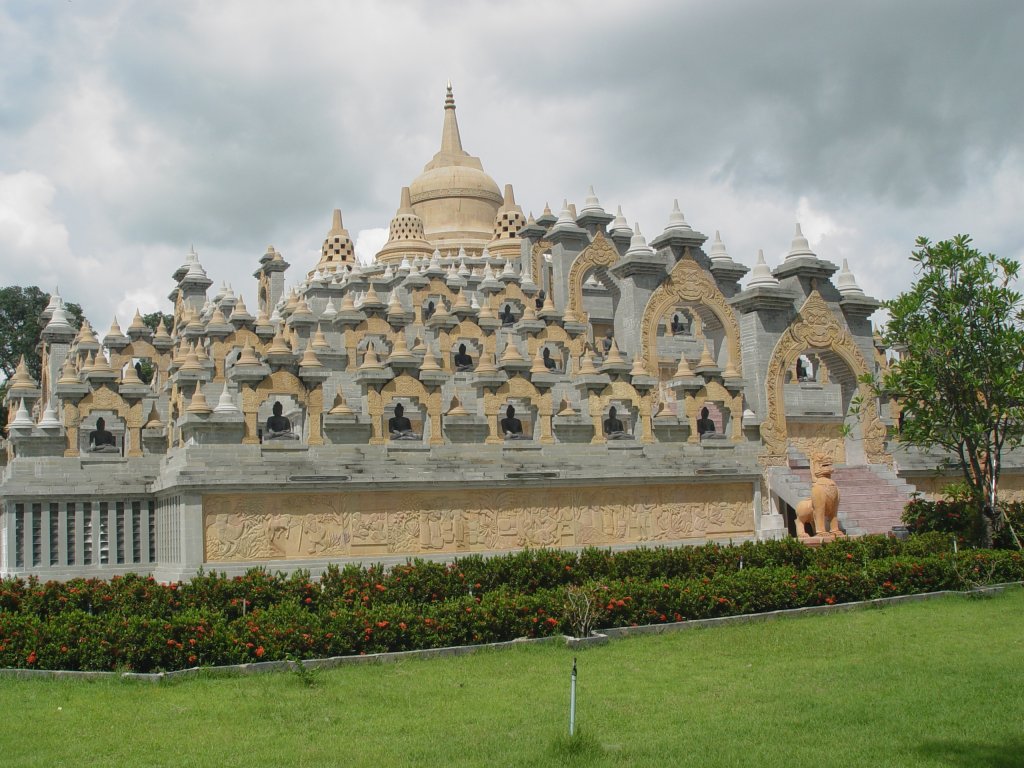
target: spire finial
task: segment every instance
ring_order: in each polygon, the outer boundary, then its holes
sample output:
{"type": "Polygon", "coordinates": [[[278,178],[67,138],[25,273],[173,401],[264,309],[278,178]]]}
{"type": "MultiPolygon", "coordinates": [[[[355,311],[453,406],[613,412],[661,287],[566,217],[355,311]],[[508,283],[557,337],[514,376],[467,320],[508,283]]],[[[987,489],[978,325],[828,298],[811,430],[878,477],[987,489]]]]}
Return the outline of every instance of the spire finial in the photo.
{"type": "Polygon", "coordinates": [[[444,108],[444,119],[440,151],[441,154],[465,155],[462,144],[455,112],[455,102],[450,81],[448,82],[444,108]]]}

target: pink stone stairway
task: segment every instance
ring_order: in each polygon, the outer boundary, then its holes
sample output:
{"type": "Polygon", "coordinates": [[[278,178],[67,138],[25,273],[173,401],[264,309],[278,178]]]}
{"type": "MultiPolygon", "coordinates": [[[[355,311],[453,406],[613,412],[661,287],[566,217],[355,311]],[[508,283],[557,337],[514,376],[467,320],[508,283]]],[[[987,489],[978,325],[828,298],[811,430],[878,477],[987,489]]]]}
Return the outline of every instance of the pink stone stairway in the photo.
{"type": "MultiPolygon", "coordinates": [[[[902,525],[901,516],[905,506],[915,489],[901,480],[885,466],[850,466],[836,468],[832,476],[840,491],[839,517],[841,525],[848,535],[883,534],[890,532],[893,526],[902,525]]],[[[790,472],[804,483],[810,483],[810,472],[806,469],[794,469],[790,472]]]]}

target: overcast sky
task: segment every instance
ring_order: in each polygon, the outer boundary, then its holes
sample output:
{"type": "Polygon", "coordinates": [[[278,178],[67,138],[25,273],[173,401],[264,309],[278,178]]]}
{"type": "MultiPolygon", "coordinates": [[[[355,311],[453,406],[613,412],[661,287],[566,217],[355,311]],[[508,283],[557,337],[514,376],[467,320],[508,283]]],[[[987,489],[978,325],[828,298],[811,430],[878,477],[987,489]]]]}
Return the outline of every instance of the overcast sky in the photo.
{"type": "Polygon", "coordinates": [[[785,255],[798,220],[819,256],[851,267],[866,292],[885,299],[908,287],[914,275],[907,257],[919,233],[937,240],[967,231],[981,249],[1020,259],[1024,256],[1024,2],[1002,2],[677,2],[375,2],[2,0],[0,21],[0,285],[36,285],[82,304],[94,326],[105,332],[115,311],[125,326],[135,311],[170,310],[171,275],[193,242],[214,284],[227,280],[255,308],[254,270],[269,243],[285,254],[295,282],[316,263],[333,207],[340,208],[361,258],[372,257],[398,204],[400,188],[417,176],[439,146],[445,82],[452,79],[464,146],[499,184],[512,183],[524,211],[558,210],[564,197],[580,205],[591,183],[607,209],[619,205],[650,239],[664,228],[675,197],[693,227],[711,236],[719,229],[733,259],[752,266],[761,247],[772,267],[785,255]]]}

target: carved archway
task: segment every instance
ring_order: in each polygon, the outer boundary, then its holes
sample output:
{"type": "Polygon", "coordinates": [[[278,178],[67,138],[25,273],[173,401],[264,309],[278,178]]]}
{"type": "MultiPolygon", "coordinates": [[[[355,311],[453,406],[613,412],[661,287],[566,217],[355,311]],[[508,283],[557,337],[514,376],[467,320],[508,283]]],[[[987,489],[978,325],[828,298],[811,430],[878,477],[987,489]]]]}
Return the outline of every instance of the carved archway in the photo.
{"type": "Polygon", "coordinates": [[[550,391],[542,392],[531,382],[521,375],[515,375],[495,390],[486,392],[484,399],[484,410],[488,422],[489,434],[485,442],[492,444],[500,444],[505,442],[499,432],[499,418],[501,407],[509,397],[519,398],[530,401],[538,415],[539,443],[544,444],[554,444],[554,438],[552,428],[552,396],[550,391]]]}
{"type": "Polygon", "coordinates": [[[646,362],[649,371],[658,371],[657,344],[657,329],[662,317],[680,301],[695,302],[707,307],[717,318],[723,327],[728,345],[728,362],[725,373],[727,378],[738,378],[742,376],[742,364],[739,326],[735,314],[710,274],[688,255],[676,263],[666,280],[653,292],[645,308],[641,326],[641,354],[646,362]]]}
{"type": "MultiPolygon", "coordinates": [[[[65,452],[65,456],[76,456],[80,454],[78,445],[80,424],[93,411],[108,411],[114,413],[124,421],[126,432],[129,436],[129,445],[126,455],[130,457],[139,457],[143,455],[141,443],[141,431],[143,420],[143,404],[141,399],[131,404],[123,397],[111,389],[109,385],[104,384],[86,395],[79,403],[72,419],[66,419],[67,446],[65,452]]],[[[69,404],[70,409],[75,406],[69,404]]]]}
{"type": "Polygon", "coordinates": [[[439,387],[428,389],[422,382],[408,374],[403,374],[388,382],[379,392],[372,388],[367,390],[368,410],[371,420],[373,432],[370,444],[382,444],[386,442],[384,431],[383,416],[386,405],[399,397],[413,398],[420,402],[426,410],[431,429],[429,445],[443,445],[444,441],[441,425],[441,395],[439,387]]]}
{"type": "MultiPolygon", "coordinates": [[[[781,336],[775,346],[766,372],[766,418],[760,427],[765,449],[762,459],[768,465],[780,465],[785,464],[788,440],[784,398],[785,373],[801,353],[808,349],[832,352],[844,361],[857,379],[870,371],[867,362],[848,331],[842,326],[816,289],[809,296],[799,311],[796,319],[781,336]]],[[[888,463],[892,459],[884,451],[886,430],[879,418],[877,405],[869,384],[858,382],[858,393],[861,398],[861,422],[865,455],[869,463],[888,463]]]]}
{"type": "Polygon", "coordinates": [[[742,428],[743,394],[734,394],[716,381],[711,380],[698,390],[687,392],[683,400],[680,404],[679,415],[681,421],[685,419],[689,426],[689,432],[688,443],[697,444],[701,441],[697,429],[697,423],[702,405],[706,399],[716,403],[721,402],[729,411],[729,425],[731,429],[731,441],[736,444],[742,441],[742,428]]]}
{"type": "Polygon", "coordinates": [[[605,444],[607,440],[604,435],[604,412],[614,400],[630,402],[637,410],[637,416],[641,426],[640,443],[655,443],[652,420],[652,405],[654,394],[650,391],[642,394],[631,384],[623,380],[612,381],[602,392],[591,391],[589,397],[589,408],[594,427],[594,434],[591,444],[605,444]]]}
{"type": "Polygon", "coordinates": [[[307,391],[306,387],[298,377],[288,371],[278,370],[265,378],[254,387],[248,384],[242,384],[242,409],[245,421],[245,434],[242,442],[246,444],[254,444],[259,442],[258,431],[258,410],[262,403],[271,396],[277,394],[287,394],[293,396],[299,404],[305,407],[309,430],[308,445],[323,445],[321,429],[321,415],[323,408],[322,386],[318,384],[311,391],[307,391]]]}
{"type": "Polygon", "coordinates": [[[496,334],[487,332],[471,319],[465,319],[460,322],[458,326],[450,330],[440,329],[437,335],[439,348],[441,356],[440,365],[446,371],[452,371],[451,347],[460,340],[472,340],[479,346],[482,355],[494,354],[496,350],[496,334]]]}
{"type": "Polygon", "coordinates": [[[587,321],[583,308],[582,286],[587,273],[594,269],[608,269],[619,260],[619,253],[615,246],[599,231],[591,242],[574,260],[570,268],[568,278],[568,296],[565,318],[581,322],[587,321]]]}
{"type": "Polygon", "coordinates": [[[531,257],[532,279],[536,285],[543,287],[543,277],[542,273],[543,265],[543,254],[551,249],[552,245],[551,241],[543,239],[533,245],[531,252],[531,257]]]}

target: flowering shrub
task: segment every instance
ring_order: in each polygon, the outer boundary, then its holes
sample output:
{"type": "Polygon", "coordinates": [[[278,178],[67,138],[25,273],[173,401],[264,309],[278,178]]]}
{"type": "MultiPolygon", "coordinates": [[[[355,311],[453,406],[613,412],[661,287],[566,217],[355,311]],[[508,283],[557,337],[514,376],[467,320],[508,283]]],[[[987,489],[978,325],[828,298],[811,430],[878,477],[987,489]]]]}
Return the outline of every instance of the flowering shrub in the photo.
{"type": "Polygon", "coordinates": [[[576,553],[540,550],[486,559],[474,555],[449,564],[415,561],[386,570],[379,566],[330,567],[318,583],[301,571],[288,576],[256,569],[237,577],[201,573],[189,583],[161,584],[142,576],[41,583],[34,579],[0,580],[0,666],[51,669],[155,671],[209,665],[419,649],[545,636],[573,631],[574,617],[566,602],[567,589],[583,590],[591,603],[593,628],[663,623],[836,603],[1024,579],[1024,559],[1017,551],[963,550],[954,556],[949,535],[934,533],[901,541],[879,537],[839,541],[814,549],[789,541],[613,552],[591,549],[576,553]]]}
{"type": "MultiPolygon", "coordinates": [[[[982,541],[981,518],[973,506],[969,496],[952,486],[949,498],[934,501],[917,496],[905,505],[902,519],[912,533],[938,532],[951,534],[957,538],[960,546],[976,545],[982,541]]],[[[1012,502],[1001,506],[1019,537],[1024,530],[1024,503],[1012,502]]],[[[1004,524],[995,534],[992,545],[997,548],[1016,548],[1011,531],[1004,524]]]]}

